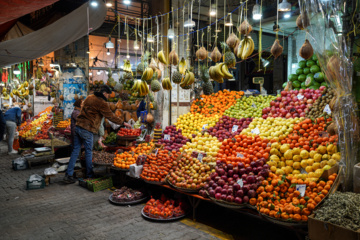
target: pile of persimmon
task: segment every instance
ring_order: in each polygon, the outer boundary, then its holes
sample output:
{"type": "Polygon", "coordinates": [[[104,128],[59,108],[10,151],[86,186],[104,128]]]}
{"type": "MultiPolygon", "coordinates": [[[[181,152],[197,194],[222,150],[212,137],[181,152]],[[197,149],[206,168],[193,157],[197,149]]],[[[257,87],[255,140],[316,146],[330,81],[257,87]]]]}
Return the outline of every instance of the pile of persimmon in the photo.
{"type": "Polygon", "coordinates": [[[136,159],[131,152],[124,152],[120,154],[117,154],[114,159],[114,166],[123,169],[129,169],[131,165],[136,163],[136,159]]]}
{"type": "Polygon", "coordinates": [[[221,160],[221,161],[235,165],[239,162],[244,163],[245,167],[248,167],[252,161],[258,160],[262,158],[267,159],[269,158],[270,146],[268,139],[263,139],[258,136],[253,137],[240,134],[233,138],[225,139],[222,143],[218,152],[217,156],[217,160],[221,160]]]}
{"type": "Polygon", "coordinates": [[[237,99],[244,95],[244,91],[234,91],[222,90],[224,91],[219,91],[210,95],[201,95],[201,99],[196,99],[191,106],[191,110],[190,108],[191,113],[199,113],[205,116],[209,116],[218,115],[222,116],[226,109],[235,104],[237,99]]]}
{"type": "Polygon", "coordinates": [[[162,150],[158,150],[157,154],[153,153],[147,156],[146,162],[143,166],[143,170],[141,175],[139,176],[143,179],[148,181],[165,182],[165,178],[169,172],[169,170],[174,166],[172,165],[176,165],[176,160],[180,153],[175,151],[162,150]]]}
{"type": "Polygon", "coordinates": [[[143,154],[147,155],[153,147],[155,145],[152,143],[143,143],[139,144],[136,148],[134,148],[130,150],[134,152],[134,156],[136,160],[138,156],[143,154]]]}
{"type": "Polygon", "coordinates": [[[330,136],[326,131],[327,128],[333,120],[330,118],[325,119],[323,116],[312,121],[311,119],[306,119],[299,123],[294,125],[293,130],[287,137],[280,137],[281,144],[290,144],[291,149],[298,147],[305,150],[310,151],[315,150],[321,145],[326,146],[331,143],[336,144],[338,140],[338,135],[334,135],[330,136]]]}
{"type": "MultiPolygon", "coordinates": [[[[304,181],[300,179],[293,178],[290,176],[285,177],[285,176],[280,177],[270,172],[269,178],[263,181],[256,191],[258,195],[256,202],[257,207],[261,214],[264,214],[274,218],[280,219],[286,221],[307,221],[309,216],[317,205],[325,198],[332,186],[337,176],[336,173],[330,175],[327,181],[321,180],[317,182],[310,182],[307,180],[304,181]],[[301,192],[296,190],[296,184],[305,184],[306,188],[304,196],[300,196],[301,192]]],[[[254,205],[254,199],[250,199],[250,203],[254,205]]]]}

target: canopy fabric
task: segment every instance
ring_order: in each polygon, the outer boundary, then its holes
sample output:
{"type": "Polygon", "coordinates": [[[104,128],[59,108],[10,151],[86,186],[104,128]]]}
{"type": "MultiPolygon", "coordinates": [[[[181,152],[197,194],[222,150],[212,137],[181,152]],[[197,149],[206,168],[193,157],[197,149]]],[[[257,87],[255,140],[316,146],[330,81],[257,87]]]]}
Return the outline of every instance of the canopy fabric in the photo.
{"type": "Polygon", "coordinates": [[[3,40],[1,41],[6,41],[18,38],[26,35],[34,31],[23,24],[21,22],[17,21],[13,27],[7,32],[3,40]]]}
{"type": "Polygon", "coordinates": [[[15,19],[47,6],[52,4],[58,1],[59,0],[2,0],[0,6],[1,4],[0,11],[0,24],[2,24],[15,19]]]}
{"type": "Polygon", "coordinates": [[[75,41],[88,34],[88,32],[92,31],[100,27],[104,21],[106,16],[107,11],[104,1],[98,0],[98,7],[91,7],[86,3],[67,15],[55,22],[37,31],[32,32],[22,37],[6,41],[0,43],[0,67],[16,64],[22,62],[29,61],[38,58],[63,47],[75,41]]]}

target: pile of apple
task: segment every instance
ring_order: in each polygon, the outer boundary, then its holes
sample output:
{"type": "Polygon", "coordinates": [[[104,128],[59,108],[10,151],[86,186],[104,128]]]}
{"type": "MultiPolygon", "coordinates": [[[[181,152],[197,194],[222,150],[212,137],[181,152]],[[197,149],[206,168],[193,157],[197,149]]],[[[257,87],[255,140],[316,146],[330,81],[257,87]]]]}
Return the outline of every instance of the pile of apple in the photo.
{"type": "Polygon", "coordinates": [[[262,118],[273,117],[293,118],[298,117],[305,117],[307,111],[314,103],[318,98],[322,96],[322,93],[326,87],[322,86],[316,90],[308,88],[309,89],[305,89],[286,91],[282,91],[281,96],[270,102],[270,107],[267,107],[262,110],[262,118]]]}
{"type": "Polygon", "coordinates": [[[164,149],[171,151],[174,150],[179,151],[180,148],[189,141],[191,141],[182,135],[182,131],[183,130],[179,129],[177,131],[176,126],[172,125],[166,127],[161,136],[161,139],[157,142],[160,144],[164,145],[164,149]],[[165,135],[169,135],[170,136],[170,140],[166,140],[164,139],[165,135]]]}
{"type": "MultiPolygon", "coordinates": [[[[215,170],[210,176],[211,180],[207,182],[204,186],[205,190],[209,193],[210,197],[212,197],[218,200],[223,200],[229,202],[240,204],[244,204],[248,203],[251,198],[256,198],[257,196],[256,190],[260,185],[262,181],[268,177],[270,171],[265,159],[261,157],[261,159],[251,162],[249,167],[245,167],[244,163],[239,163],[235,166],[232,164],[227,164],[218,160],[216,165],[215,170]]],[[[200,195],[205,196],[206,192],[204,190],[199,192],[200,195]]]]}
{"type": "Polygon", "coordinates": [[[168,180],[172,185],[177,187],[195,190],[204,187],[206,181],[210,180],[211,169],[209,165],[201,163],[198,159],[194,158],[189,154],[184,154],[178,162],[174,162],[174,166],[169,172],[168,176],[168,180]]]}
{"type": "Polygon", "coordinates": [[[225,139],[231,138],[235,136],[240,134],[242,130],[248,127],[252,120],[252,118],[243,118],[239,119],[235,118],[232,118],[228,116],[223,116],[215,126],[208,129],[208,132],[213,136],[217,137],[220,142],[221,140],[221,142],[225,139]],[[238,126],[236,127],[233,126],[238,126]]]}

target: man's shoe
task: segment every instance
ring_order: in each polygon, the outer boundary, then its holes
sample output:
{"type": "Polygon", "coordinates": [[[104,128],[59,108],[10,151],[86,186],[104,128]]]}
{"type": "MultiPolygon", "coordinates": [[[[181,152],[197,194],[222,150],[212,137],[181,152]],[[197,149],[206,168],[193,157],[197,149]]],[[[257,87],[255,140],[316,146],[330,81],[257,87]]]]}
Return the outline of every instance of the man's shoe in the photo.
{"type": "Polygon", "coordinates": [[[18,151],[14,150],[10,151],[12,152],[8,152],[9,156],[11,154],[18,154],[18,151]]]}
{"type": "Polygon", "coordinates": [[[65,175],[65,176],[63,180],[65,183],[72,184],[76,182],[75,178],[71,176],[65,175]]]}

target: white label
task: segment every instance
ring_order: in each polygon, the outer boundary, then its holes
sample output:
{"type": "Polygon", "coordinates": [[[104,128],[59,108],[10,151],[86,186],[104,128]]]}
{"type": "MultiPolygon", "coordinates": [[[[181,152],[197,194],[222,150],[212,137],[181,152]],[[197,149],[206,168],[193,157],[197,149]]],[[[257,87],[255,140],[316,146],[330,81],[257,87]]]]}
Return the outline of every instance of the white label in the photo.
{"type": "Polygon", "coordinates": [[[254,102],[252,105],[253,108],[257,108],[257,107],[254,102]]]}
{"type": "Polygon", "coordinates": [[[237,157],[243,158],[245,156],[243,154],[239,153],[237,153],[237,157]]]}
{"type": "Polygon", "coordinates": [[[238,185],[239,183],[240,187],[243,187],[244,183],[243,185],[243,180],[240,178],[237,182],[238,185]]]}
{"type": "Polygon", "coordinates": [[[304,96],[300,94],[299,94],[298,93],[297,98],[300,100],[304,98],[304,96]]]}
{"type": "Polygon", "coordinates": [[[47,113],[43,113],[39,115],[42,116],[47,113]]]}
{"type": "Polygon", "coordinates": [[[256,126],[256,128],[251,130],[251,133],[254,134],[258,135],[260,132],[260,131],[256,126]]]}
{"type": "Polygon", "coordinates": [[[155,154],[156,157],[158,153],[158,149],[156,149],[155,154]]]}
{"type": "Polygon", "coordinates": [[[39,130],[42,128],[40,127],[35,128],[38,130],[39,130]]]}
{"type": "Polygon", "coordinates": [[[203,154],[202,153],[199,153],[197,158],[202,164],[203,154]]]}
{"type": "Polygon", "coordinates": [[[232,132],[235,133],[237,131],[239,126],[238,125],[234,125],[232,128],[232,132]]]}
{"type": "Polygon", "coordinates": [[[204,124],[202,128],[204,131],[208,125],[209,124],[204,124]]]}
{"type": "Polygon", "coordinates": [[[296,190],[300,192],[300,196],[303,197],[304,197],[306,188],[306,184],[297,184],[296,186],[296,190]]]}
{"type": "Polygon", "coordinates": [[[331,110],[328,104],[327,104],[324,109],[323,112],[325,112],[329,115],[331,115],[331,110]]]}
{"type": "Polygon", "coordinates": [[[48,120],[46,121],[45,122],[45,123],[49,123],[49,120],[48,120]]]}
{"type": "Polygon", "coordinates": [[[309,174],[303,169],[300,170],[301,174],[309,174]]]}
{"type": "Polygon", "coordinates": [[[170,140],[170,135],[169,134],[165,134],[164,136],[164,140],[170,140]]]}

